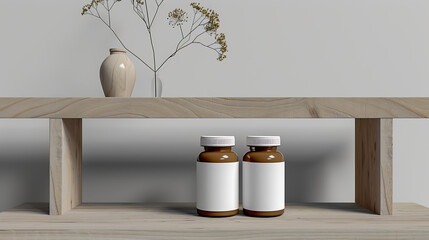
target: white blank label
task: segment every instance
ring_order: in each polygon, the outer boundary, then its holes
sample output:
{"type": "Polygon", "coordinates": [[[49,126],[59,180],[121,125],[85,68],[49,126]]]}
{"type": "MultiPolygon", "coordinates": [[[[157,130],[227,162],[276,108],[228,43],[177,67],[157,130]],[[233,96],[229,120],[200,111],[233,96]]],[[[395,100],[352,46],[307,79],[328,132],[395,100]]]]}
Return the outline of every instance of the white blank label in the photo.
{"type": "Polygon", "coordinates": [[[276,211],[284,209],[285,203],[285,173],[284,162],[266,163],[249,162],[243,161],[243,208],[248,210],[257,211],[276,211]]]}
{"type": "Polygon", "coordinates": [[[239,162],[225,163],[215,163],[197,162],[197,208],[201,210],[210,211],[229,211],[238,209],[239,205],[239,162]]]}

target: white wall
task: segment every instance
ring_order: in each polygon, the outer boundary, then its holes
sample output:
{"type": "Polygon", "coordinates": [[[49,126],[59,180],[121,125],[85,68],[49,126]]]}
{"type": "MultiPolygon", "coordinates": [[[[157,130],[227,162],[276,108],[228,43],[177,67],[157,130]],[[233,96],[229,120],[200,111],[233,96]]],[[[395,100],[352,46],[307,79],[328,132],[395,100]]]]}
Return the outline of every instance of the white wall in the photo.
{"type": "MultiPolygon", "coordinates": [[[[429,77],[429,2],[422,0],[363,0],[359,1],[329,0],[269,0],[265,1],[245,0],[207,0],[200,3],[219,11],[222,23],[221,30],[226,33],[230,51],[225,62],[217,62],[215,53],[199,47],[190,48],[175,57],[160,73],[165,86],[163,96],[321,96],[325,97],[354,96],[428,96],[429,77]]],[[[194,163],[199,150],[198,137],[203,134],[229,134],[237,136],[237,154],[245,154],[244,137],[249,134],[281,134],[287,162],[287,201],[354,201],[354,120],[208,120],[84,120],[84,201],[146,201],[194,201],[194,163]]],[[[108,53],[108,48],[120,46],[107,28],[94,18],[80,15],[81,7],[88,1],[4,1],[0,6],[0,84],[0,96],[75,97],[103,97],[98,75],[99,66],[108,53]]],[[[2,119],[0,123],[0,211],[22,202],[48,201],[48,120],[18,120],[2,119]]],[[[426,120],[394,120],[394,201],[416,202],[429,207],[429,193],[421,186],[428,182],[429,124],[426,120]]],[[[149,56],[148,40],[143,27],[132,12],[128,1],[122,1],[114,13],[114,24],[129,46],[144,57],[149,56]]],[[[156,23],[156,42],[161,58],[166,57],[175,46],[178,33],[168,27],[166,16],[169,9],[180,7],[190,11],[185,0],[168,0],[156,23]]],[[[133,58],[136,65],[138,77],[133,97],[151,97],[151,73],[133,58]]]]}

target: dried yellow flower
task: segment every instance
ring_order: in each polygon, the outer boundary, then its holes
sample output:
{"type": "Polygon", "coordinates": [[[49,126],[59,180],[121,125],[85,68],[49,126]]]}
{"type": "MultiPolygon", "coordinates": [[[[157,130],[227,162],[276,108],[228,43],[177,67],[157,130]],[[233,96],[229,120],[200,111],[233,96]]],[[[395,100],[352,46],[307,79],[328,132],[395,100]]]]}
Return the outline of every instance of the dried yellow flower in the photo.
{"type": "Polygon", "coordinates": [[[207,20],[204,24],[204,28],[206,32],[210,35],[214,35],[215,37],[215,43],[219,46],[215,48],[210,45],[209,45],[211,49],[214,49],[218,54],[218,58],[216,58],[220,61],[224,60],[226,57],[225,53],[228,51],[227,48],[227,44],[225,40],[225,35],[222,33],[216,33],[220,26],[220,22],[219,15],[214,10],[202,7],[199,3],[190,3],[191,7],[204,16],[207,20]]]}
{"type": "MultiPolygon", "coordinates": [[[[82,9],[82,13],[80,14],[84,15],[88,13],[89,11],[90,13],[91,8],[95,7],[96,8],[99,4],[104,2],[104,0],[92,0],[91,3],[84,5],[82,9]]],[[[116,0],[116,2],[120,2],[122,0],[116,0]]]]}
{"type": "Polygon", "coordinates": [[[219,15],[211,9],[205,8],[201,6],[200,7],[200,3],[191,3],[190,5],[196,10],[205,16],[208,20],[208,21],[205,25],[205,30],[210,34],[216,34],[216,32],[220,26],[220,24],[219,15]]]}
{"type": "Polygon", "coordinates": [[[183,25],[184,22],[187,22],[188,18],[187,13],[181,9],[179,8],[177,8],[170,12],[169,12],[168,16],[169,24],[173,26],[173,27],[183,25]]]}

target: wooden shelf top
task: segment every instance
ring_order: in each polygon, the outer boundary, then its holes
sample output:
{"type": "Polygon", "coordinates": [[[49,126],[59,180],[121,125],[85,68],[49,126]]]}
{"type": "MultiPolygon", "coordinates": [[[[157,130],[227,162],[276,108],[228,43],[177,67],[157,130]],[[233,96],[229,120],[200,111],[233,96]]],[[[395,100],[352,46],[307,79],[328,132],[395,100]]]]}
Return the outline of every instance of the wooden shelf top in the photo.
{"type": "Polygon", "coordinates": [[[48,215],[48,204],[28,204],[0,213],[0,239],[25,239],[30,236],[35,239],[122,239],[197,239],[201,240],[210,239],[353,239],[426,239],[429,235],[429,209],[415,204],[395,204],[394,216],[373,214],[351,203],[301,204],[287,204],[285,214],[279,217],[271,218],[257,218],[238,215],[226,218],[209,218],[197,216],[194,204],[165,203],[148,205],[134,204],[84,204],[61,216],[48,215]]]}
{"type": "Polygon", "coordinates": [[[429,118],[429,98],[0,98],[0,118],[429,118]]]}

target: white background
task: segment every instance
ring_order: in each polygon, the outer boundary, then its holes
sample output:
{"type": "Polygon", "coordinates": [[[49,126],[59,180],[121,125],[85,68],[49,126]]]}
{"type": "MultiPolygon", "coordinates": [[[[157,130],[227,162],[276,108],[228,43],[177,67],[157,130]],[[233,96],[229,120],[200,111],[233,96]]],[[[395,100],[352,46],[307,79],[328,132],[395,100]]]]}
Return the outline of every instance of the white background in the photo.
{"type": "MultiPolygon", "coordinates": [[[[429,2],[424,0],[267,0],[213,0],[200,3],[219,12],[221,19],[221,31],[226,34],[229,47],[228,59],[218,63],[215,52],[196,46],[185,50],[172,59],[159,74],[165,86],[163,96],[207,96],[372,97],[385,96],[408,97],[429,97],[429,2]]],[[[237,139],[236,152],[241,156],[246,152],[245,135],[281,135],[283,144],[280,149],[286,156],[287,202],[324,201],[354,201],[354,120],[252,120],[84,120],[83,200],[87,202],[150,202],[195,201],[195,161],[200,150],[199,135],[235,135],[237,139]]],[[[80,15],[81,7],[89,1],[44,0],[40,1],[21,0],[17,1],[3,1],[0,5],[0,97],[103,97],[97,70],[111,47],[119,47],[118,43],[106,27],[97,19],[80,15]]],[[[0,123],[0,211],[25,202],[48,201],[49,190],[48,149],[48,120],[18,120],[2,119],[0,123]]],[[[429,193],[426,186],[429,181],[429,122],[425,120],[394,120],[394,202],[416,202],[429,207],[429,193]]],[[[132,11],[129,1],[123,1],[114,8],[113,17],[114,26],[130,48],[147,60],[150,56],[148,38],[142,24],[132,11]]],[[[190,12],[189,2],[182,0],[167,0],[154,26],[155,41],[160,61],[173,51],[180,33],[169,26],[166,17],[169,10],[179,7],[190,12]]],[[[133,97],[151,97],[152,74],[132,57],[137,69],[137,80],[133,97]]]]}

